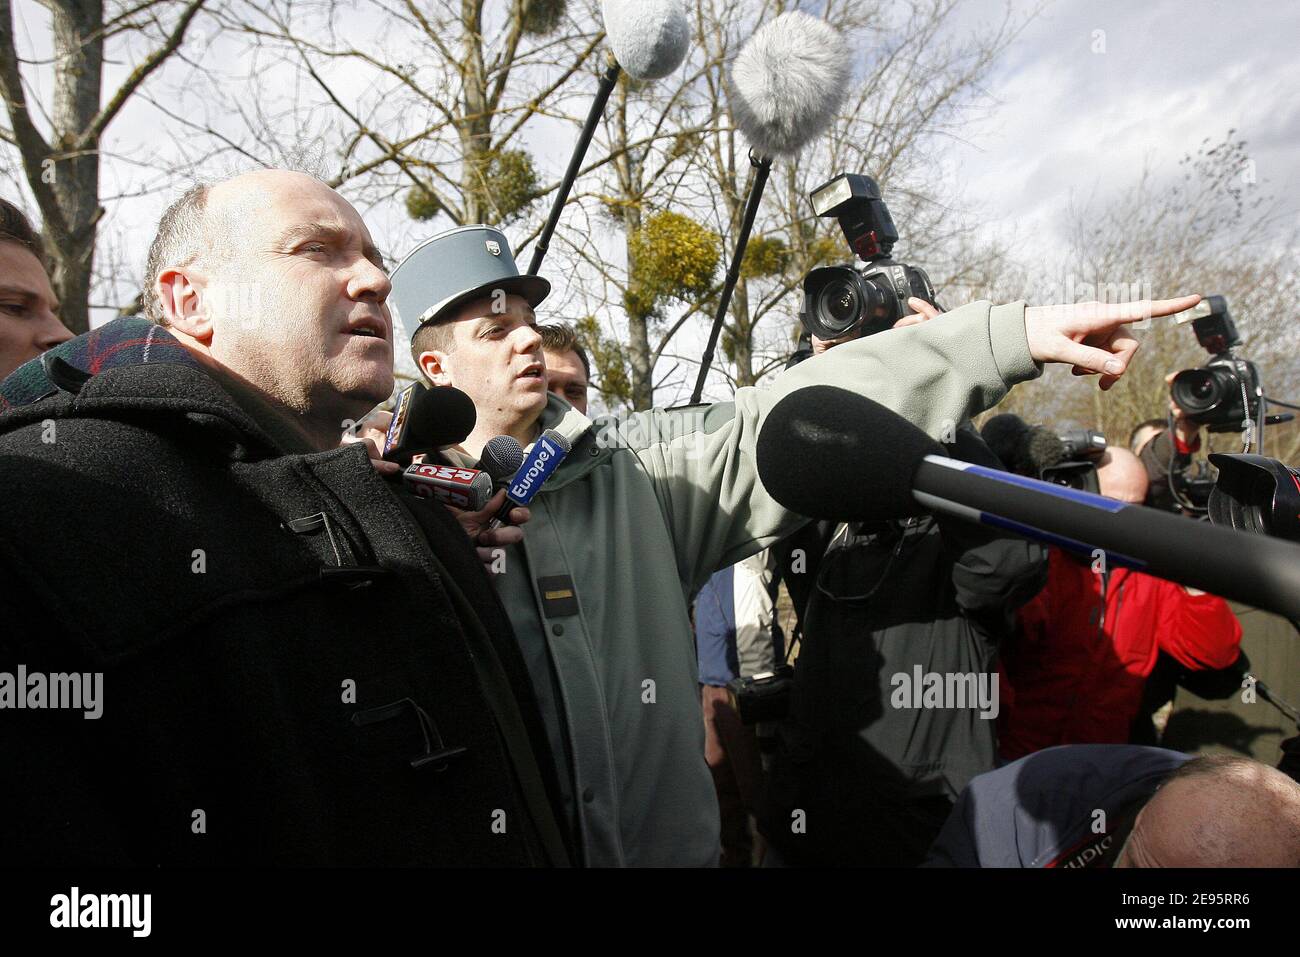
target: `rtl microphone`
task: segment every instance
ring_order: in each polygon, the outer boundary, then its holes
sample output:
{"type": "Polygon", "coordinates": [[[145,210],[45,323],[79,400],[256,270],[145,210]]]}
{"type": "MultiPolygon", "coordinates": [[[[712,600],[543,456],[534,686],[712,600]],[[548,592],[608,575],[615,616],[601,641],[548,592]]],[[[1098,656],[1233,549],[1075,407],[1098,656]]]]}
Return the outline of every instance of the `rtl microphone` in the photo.
{"type": "Polygon", "coordinates": [[[570,441],[554,429],[549,429],[543,432],[527,453],[524,459],[507,486],[506,501],[488,528],[496,528],[509,523],[509,513],[513,508],[528,505],[543,485],[557,469],[571,449],[570,441]]]}
{"type": "Polygon", "coordinates": [[[476,412],[473,402],[466,393],[451,387],[428,387],[416,382],[399,393],[385,438],[382,457],[389,462],[408,463],[415,454],[431,452],[463,441],[473,430],[476,420],[476,412]]]}
{"type": "Polygon", "coordinates": [[[485,508],[494,493],[493,483],[489,473],[480,470],[433,463],[416,463],[407,467],[403,474],[403,482],[408,491],[419,497],[431,498],[456,508],[471,511],[479,511],[485,508]]]}
{"type": "Polygon", "coordinates": [[[856,393],[830,386],[811,386],[792,393],[778,402],[765,419],[757,441],[757,467],[764,486],[779,503],[802,515],[839,521],[878,521],[935,510],[1098,558],[1104,556],[1107,566],[1126,566],[1293,618],[1300,617],[1300,546],[1192,521],[1166,512],[944,457],[941,446],[896,413],[856,393]]]}

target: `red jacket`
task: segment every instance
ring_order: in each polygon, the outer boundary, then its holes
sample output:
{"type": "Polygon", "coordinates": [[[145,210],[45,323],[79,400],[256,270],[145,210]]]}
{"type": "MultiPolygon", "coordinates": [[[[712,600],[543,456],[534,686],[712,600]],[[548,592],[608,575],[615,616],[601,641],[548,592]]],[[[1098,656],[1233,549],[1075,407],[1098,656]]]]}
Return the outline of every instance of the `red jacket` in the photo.
{"type": "Polygon", "coordinates": [[[1225,669],[1238,658],[1242,628],[1223,599],[1209,595],[1191,596],[1180,585],[1124,568],[1113,568],[1107,577],[1093,571],[1090,560],[1079,559],[1053,548],[1050,553],[1048,586],[1019,611],[1017,637],[1002,647],[999,732],[1001,756],[1008,761],[1053,745],[1081,743],[1128,743],[1145,685],[1161,650],[1191,670],[1225,669]]]}

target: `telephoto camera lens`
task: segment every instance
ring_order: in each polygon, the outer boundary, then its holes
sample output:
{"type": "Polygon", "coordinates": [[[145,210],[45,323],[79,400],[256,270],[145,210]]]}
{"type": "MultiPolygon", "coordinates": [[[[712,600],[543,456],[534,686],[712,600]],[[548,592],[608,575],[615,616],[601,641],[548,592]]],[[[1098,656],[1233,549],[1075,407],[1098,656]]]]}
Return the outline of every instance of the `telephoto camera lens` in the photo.
{"type": "Polygon", "coordinates": [[[1243,531],[1296,541],[1300,541],[1300,471],[1277,460],[1250,453],[1210,453],[1209,462],[1218,469],[1217,481],[1209,496],[1208,512],[1211,523],[1243,531]]]}

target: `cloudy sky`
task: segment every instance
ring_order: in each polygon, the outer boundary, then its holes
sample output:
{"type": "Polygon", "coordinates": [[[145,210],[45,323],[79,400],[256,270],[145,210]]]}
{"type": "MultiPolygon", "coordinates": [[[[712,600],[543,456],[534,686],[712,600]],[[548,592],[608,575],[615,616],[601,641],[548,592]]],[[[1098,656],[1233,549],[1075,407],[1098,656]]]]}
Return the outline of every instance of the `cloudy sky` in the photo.
{"type": "MultiPolygon", "coordinates": [[[[1258,180],[1283,200],[1293,222],[1300,209],[1300,59],[1294,54],[1300,35],[1300,6],[1286,2],[1195,0],[1056,0],[1047,5],[998,64],[986,85],[998,104],[970,133],[970,143],[954,148],[950,167],[973,201],[981,203],[1002,235],[1016,237],[1022,250],[1060,244],[1060,216],[1071,196],[1081,201],[1129,186],[1147,161],[1157,170],[1170,170],[1206,138],[1217,142],[1231,129],[1246,140],[1258,180]]],[[[1002,0],[964,0],[951,27],[955,35],[1001,18],[1002,0]]]]}

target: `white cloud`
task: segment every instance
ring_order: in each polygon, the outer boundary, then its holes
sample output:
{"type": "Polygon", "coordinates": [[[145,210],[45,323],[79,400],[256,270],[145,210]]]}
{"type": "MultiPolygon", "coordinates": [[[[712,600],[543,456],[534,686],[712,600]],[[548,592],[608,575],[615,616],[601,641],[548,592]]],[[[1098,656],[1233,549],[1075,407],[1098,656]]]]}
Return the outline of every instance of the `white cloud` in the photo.
{"type": "MultiPolygon", "coordinates": [[[[1205,139],[1220,140],[1230,128],[1247,141],[1259,175],[1295,216],[1300,188],[1300,108],[1294,93],[1300,86],[1300,66],[1293,54],[1297,21],[1293,6],[1269,3],[1167,2],[1136,5],[1116,0],[1080,4],[1054,3],[1032,24],[986,82],[1002,104],[968,136],[973,145],[957,147],[949,161],[966,185],[966,195],[979,198],[991,218],[990,229],[1015,240],[1022,251],[1059,251],[1061,216],[1071,197],[1102,196],[1131,184],[1146,162],[1167,171],[1205,139]],[[1104,52],[1092,52],[1097,30],[1104,31],[1104,52]]],[[[968,0],[951,28],[970,31],[1001,16],[1001,2],[968,0]]]]}

